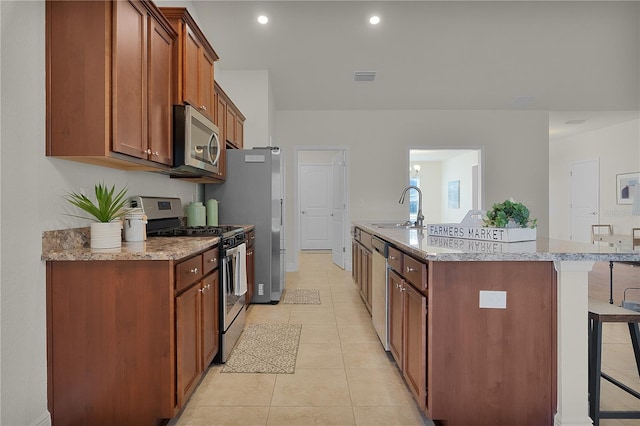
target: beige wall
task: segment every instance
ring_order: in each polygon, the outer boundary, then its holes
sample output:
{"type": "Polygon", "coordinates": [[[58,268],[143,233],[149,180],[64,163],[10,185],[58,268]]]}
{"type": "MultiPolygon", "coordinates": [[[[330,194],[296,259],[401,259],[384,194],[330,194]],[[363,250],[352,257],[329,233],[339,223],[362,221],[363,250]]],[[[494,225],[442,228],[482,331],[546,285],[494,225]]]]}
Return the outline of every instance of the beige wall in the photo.
{"type": "Polygon", "coordinates": [[[566,240],[570,239],[571,223],[570,218],[571,182],[570,177],[571,163],[600,159],[599,223],[612,224],[615,233],[630,235],[632,227],[640,226],[640,217],[631,215],[631,205],[617,205],[616,200],[616,174],[634,172],[640,172],[640,120],[636,119],[556,141],[550,143],[549,160],[550,186],[549,195],[550,237],[566,240]]]}
{"type": "MultiPolygon", "coordinates": [[[[482,149],[484,156],[484,206],[513,197],[529,206],[539,223],[538,235],[546,236],[548,232],[548,145],[548,114],[544,112],[475,111],[277,111],[276,116],[277,137],[291,171],[294,146],[349,146],[348,192],[350,204],[350,221],[405,218],[406,207],[396,202],[407,183],[408,159],[409,148],[447,147],[482,149]],[[521,167],[524,161],[528,167],[521,167]]],[[[294,222],[290,219],[285,223],[288,231],[287,246],[288,262],[293,254],[292,230],[294,222]]],[[[286,194],[291,201],[295,190],[291,173],[287,182],[286,194]]],[[[293,218],[293,203],[288,203],[287,218],[293,218]]]]}

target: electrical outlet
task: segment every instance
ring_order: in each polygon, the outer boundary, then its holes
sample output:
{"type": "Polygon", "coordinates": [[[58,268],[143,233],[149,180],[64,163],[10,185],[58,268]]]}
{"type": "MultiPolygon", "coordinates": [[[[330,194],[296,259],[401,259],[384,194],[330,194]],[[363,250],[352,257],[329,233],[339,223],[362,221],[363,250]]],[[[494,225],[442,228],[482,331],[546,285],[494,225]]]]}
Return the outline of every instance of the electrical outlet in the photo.
{"type": "Polygon", "coordinates": [[[258,295],[264,295],[264,285],[263,283],[259,283],[258,286],[258,295]]]}
{"type": "Polygon", "coordinates": [[[507,295],[506,291],[480,291],[479,298],[479,308],[500,309],[506,309],[506,303],[507,295]]]}

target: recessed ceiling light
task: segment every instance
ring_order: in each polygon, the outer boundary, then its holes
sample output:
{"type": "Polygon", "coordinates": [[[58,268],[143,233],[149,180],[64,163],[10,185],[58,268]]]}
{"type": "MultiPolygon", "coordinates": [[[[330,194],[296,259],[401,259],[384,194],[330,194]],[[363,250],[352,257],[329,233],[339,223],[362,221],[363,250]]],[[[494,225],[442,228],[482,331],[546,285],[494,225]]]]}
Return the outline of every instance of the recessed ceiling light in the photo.
{"type": "Polygon", "coordinates": [[[369,22],[373,25],[378,25],[376,24],[380,23],[380,17],[373,15],[375,16],[370,17],[369,22]]]}
{"type": "Polygon", "coordinates": [[[582,124],[586,122],[586,120],[584,119],[576,119],[572,120],[569,120],[564,123],[565,124],[582,124]]]}
{"type": "Polygon", "coordinates": [[[267,24],[269,20],[267,16],[263,15],[262,15],[258,17],[257,20],[260,24],[267,24]]]}

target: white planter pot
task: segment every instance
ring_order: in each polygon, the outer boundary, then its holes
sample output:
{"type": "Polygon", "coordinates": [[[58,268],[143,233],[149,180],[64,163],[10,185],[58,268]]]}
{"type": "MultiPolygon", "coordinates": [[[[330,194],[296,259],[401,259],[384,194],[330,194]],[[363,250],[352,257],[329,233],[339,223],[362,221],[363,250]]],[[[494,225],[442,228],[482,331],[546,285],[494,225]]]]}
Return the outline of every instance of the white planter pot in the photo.
{"type": "Polygon", "coordinates": [[[92,223],[90,226],[90,248],[95,249],[120,248],[122,243],[121,228],[122,230],[122,224],[120,220],[107,223],[92,223]]]}

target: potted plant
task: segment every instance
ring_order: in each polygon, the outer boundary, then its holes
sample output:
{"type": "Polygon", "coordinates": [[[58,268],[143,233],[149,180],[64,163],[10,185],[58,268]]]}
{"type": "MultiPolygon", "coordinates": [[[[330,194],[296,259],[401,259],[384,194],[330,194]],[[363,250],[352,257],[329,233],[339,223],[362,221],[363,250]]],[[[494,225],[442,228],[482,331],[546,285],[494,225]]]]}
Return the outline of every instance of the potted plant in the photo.
{"type": "Polygon", "coordinates": [[[86,195],[73,192],[67,193],[65,199],[75,206],[81,209],[90,215],[90,217],[74,215],[71,216],[89,219],[95,222],[91,224],[90,241],[91,248],[117,248],[121,246],[121,233],[122,225],[120,218],[127,212],[124,208],[128,201],[125,197],[127,191],[125,187],[116,194],[115,191],[115,185],[109,189],[103,184],[95,184],[95,193],[96,203],[92,202],[86,195]]]}
{"type": "Polygon", "coordinates": [[[485,220],[483,219],[484,225],[488,227],[505,228],[536,228],[537,224],[537,219],[529,219],[530,214],[529,209],[523,204],[510,199],[500,203],[493,204],[492,209],[487,211],[485,220]]]}

